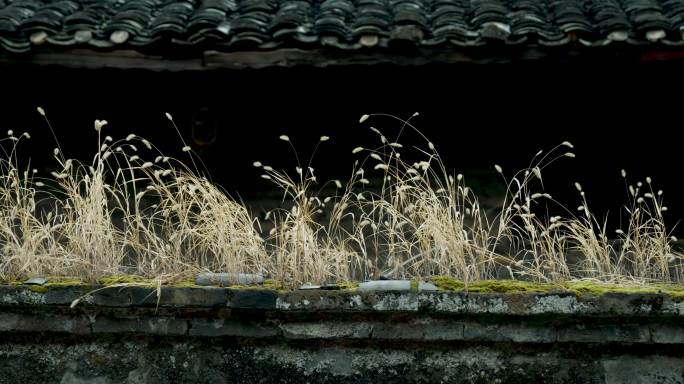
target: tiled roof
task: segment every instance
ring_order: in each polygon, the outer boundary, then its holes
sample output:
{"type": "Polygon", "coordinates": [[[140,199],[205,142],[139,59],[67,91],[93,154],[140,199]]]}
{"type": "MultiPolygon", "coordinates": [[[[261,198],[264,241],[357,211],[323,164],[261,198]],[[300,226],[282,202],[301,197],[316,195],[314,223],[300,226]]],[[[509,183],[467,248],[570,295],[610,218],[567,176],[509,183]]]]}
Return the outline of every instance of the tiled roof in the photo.
{"type": "Polygon", "coordinates": [[[549,46],[576,44],[590,46],[604,46],[611,43],[639,45],[684,45],[684,0],[179,0],[0,0],[0,47],[4,50],[17,53],[47,49],[51,51],[62,48],[127,49],[139,50],[175,47],[177,52],[196,49],[211,49],[220,51],[267,50],[281,48],[312,48],[331,47],[344,50],[407,44],[423,47],[465,47],[491,44],[549,46]]]}

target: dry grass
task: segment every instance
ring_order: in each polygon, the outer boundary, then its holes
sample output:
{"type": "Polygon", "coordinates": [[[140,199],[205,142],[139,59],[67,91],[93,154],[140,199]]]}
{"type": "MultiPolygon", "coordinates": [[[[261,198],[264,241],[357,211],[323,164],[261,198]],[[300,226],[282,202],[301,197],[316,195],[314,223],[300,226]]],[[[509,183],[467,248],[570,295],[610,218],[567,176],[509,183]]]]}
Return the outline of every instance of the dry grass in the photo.
{"type": "MultiPolygon", "coordinates": [[[[282,285],[294,287],[304,284],[334,283],[351,280],[358,270],[364,267],[362,260],[352,247],[353,239],[341,226],[352,190],[347,190],[340,198],[327,197],[321,198],[312,191],[318,181],[311,165],[305,167],[297,160],[298,164],[295,170],[296,176],[291,178],[287,173],[277,170],[270,166],[255,162],[255,166],[263,171],[262,177],[275,183],[283,192],[283,199],[291,203],[291,209],[277,209],[268,213],[266,218],[273,222],[274,226],[270,233],[272,246],[271,257],[266,268],[272,277],[282,285]],[[328,210],[330,216],[325,225],[319,218],[325,211],[328,204],[333,206],[328,210]]],[[[286,135],[279,137],[291,145],[296,156],[296,150],[286,135]]],[[[319,144],[328,140],[327,136],[322,136],[319,144]]]]}
{"type": "MultiPolygon", "coordinates": [[[[0,280],[52,275],[73,276],[91,281],[112,274],[133,274],[165,281],[189,278],[201,271],[261,273],[288,287],[381,277],[427,279],[436,275],[450,276],[468,282],[504,277],[547,282],[587,279],[635,284],[681,281],[684,256],[671,248],[673,240],[664,223],[662,191],[653,190],[651,178],[627,187],[629,201],[624,210],[626,227],[613,231],[591,210],[581,184],[575,184],[581,203],[577,209],[567,209],[544,191],[543,174],[554,162],[574,157],[572,144],[565,142],[547,152],[536,153],[528,167],[507,177],[502,167],[494,166],[506,185],[506,197],[497,215],[488,216],[463,176],[448,171],[435,146],[410,123],[389,115],[399,124],[392,138],[371,127],[380,142],[376,148],[357,148],[352,151],[360,156],[347,183],[318,181],[311,165],[299,162],[292,174],[255,161],[263,176],[283,190],[283,208],[266,213],[274,228],[266,239],[260,237],[260,224],[239,201],[234,200],[197,170],[196,159],[184,141],[182,149],[189,157],[186,162],[167,157],[146,140],[132,134],[118,141],[106,135],[106,121],[95,121],[94,158],[87,164],[66,157],[59,148],[53,152],[59,171],[42,180],[29,168],[21,169],[17,159],[17,147],[31,136],[11,133],[1,142],[4,154],[0,162],[0,280]],[[405,147],[400,141],[405,131],[417,135],[416,147],[405,147]],[[550,216],[549,207],[564,210],[564,216],[550,216]]],[[[280,136],[297,157],[297,151],[288,136],[280,136]]],[[[318,145],[327,145],[328,137],[323,136],[318,145]]]]}
{"type": "Polygon", "coordinates": [[[406,148],[398,141],[402,130],[409,128],[418,132],[408,121],[400,121],[401,127],[396,140],[390,141],[377,129],[371,128],[380,140],[380,146],[374,149],[357,148],[352,152],[366,155],[354,174],[361,178],[353,180],[361,186],[370,183],[368,174],[374,174],[381,184],[379,193],[368,192],[356,193],[354,201],[361,214],[357,223],[358,230],[368,247],[375,251],[375,270],[382,270],[385,277],[402,278],[411,277],[424,278],[436,275],[448,275],[467,281],[492,278],[495,262],[488,222],[474,194],[465,184],[462,176],[449,174],[433,144],[422,136],[426,150],[406,148]],[[424,160],[407,163],[401,155],[412,150],[417,152],[424,160]],[[378,259],[378,255],[384,255],[384,265],[378,259]],[[366,171],[365,166],[372,170],[366,171]]]}
{"type": "MultiPolygon", "coordinates": [[[[675,240],[667,231],[663,215],[662,191],[653,191],[650,178],[629,187],[630,201],[625,208],[627,229],[615,231],[618,241],[609,240],[605,218],[603,222],[591,211],[580,183],[574,183],[582,201],[577,210],[569,210],[544,191],[543,174],[548,167],[562,159],[570,160],[575,157],[572,143],[564,142],[547,152],[539,151],[527,167],[507,178],[503,169],[496,164],[495,169],[502,176],[507,188],[503,204],[498,214],[489,219],[461,175],[449,175],[434,145],[407,121],[398,119],[399,133],[393,143],[377,128],[369,127],[380,139],[380,146],[374,149],[356,148],[353,152],[367,155],[357,171],[363,178],[367,175],[362,165],[369,164],[380,176],[380,193],[366,193],[356,200],[362,214],[357,226],[365,229],[368,248],[381,249],[386,256],[384,276],[422,278],[437,275],[449,275],[467,282],[505,276],[547,282],[558,282],[576,279],[586,279],[622,283],[681,282],[683,254],[673,251],[671,243],[675,240]],[[411,148],[424,158],[409,165],[401,157],[408,149],[398,142],[398,137],[407,129],[415,132],[425,141],[421,147],[411,148]],[[562,216],[548,215],[551,205],[567,212],[562,216]],[[574,254],[578,260],[570,260],[568,254],[574,254]]],[[[360,123],[367,121],[369,116],[363,116],[360,123]]]]}
{"type": "Polygon", "coordinates": [[[268,262],[263,243],[246,208],[232,199],[211,182],[177,161],[164,156],[146,140],[132,134],[121,140],[102,135],[106,122],[96,121],[97,144],[95,156],[90,164],[83,164],[75,160],[65,158],[60,149],[55,149],[54,156],[61,171],[52,173],[51,181],[54,186],[45,192],[48,203],[40,213],[36,212],[37,197],[36,186],[44,186],[48,181],[35,181],[26,173],[20,178],[16,162],[16,146],[18,139],[11,136],[7,139],[14,143],[7,159],[2,162],[2,183],[0,187],[1,243],[3,251],[0,257],[0,278],[10,280],[34,276],[56,275],[77,277],[90,281],[109,275],[135,274],[167,281],[191,277],[201,271],[219,271],[260,273],[268,262]]]}
{"type": "Polygon", "coordinates": [[[7,139],[2,140],[2,149],[6,158],[0,160],[0,279],[10,280],[29,275],[42,275],[56,271],[61,271],[72,267],[73,260],[66,260],[57,256],[59,247],[53,235],[56,224],[56,219],[53,214],[40,218],[36,208],[38,200],[32,171],[28,168],[21,172],[17,165],[16,151],[20,141],[27,139],[29,136],[23,134],[17,138],[10,130],[7,139]],[[11,148],[7,151],[5,145],[9,140],[11,148]]]}

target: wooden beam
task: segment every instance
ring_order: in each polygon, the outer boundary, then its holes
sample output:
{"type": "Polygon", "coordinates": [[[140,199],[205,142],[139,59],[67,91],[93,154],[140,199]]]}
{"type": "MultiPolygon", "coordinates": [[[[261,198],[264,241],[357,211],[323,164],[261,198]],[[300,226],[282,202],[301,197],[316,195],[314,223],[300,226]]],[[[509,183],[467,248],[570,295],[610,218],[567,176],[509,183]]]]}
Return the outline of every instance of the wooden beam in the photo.
{"type": "Polygon", "coordinates": [[[684,60],[684,51],[648,51],[643,54],[640,58],[642,62],[679,60],[680,61],[684,60]]]}
{"type": "Polygon", "coordinates": [[[21,64],[54,65],[72,68],[135,68],[159,71],[195,71],[222,68],[235,69],[277,67],[308,66],[322,67],[335,66],[387,64],[408,65],[421,65],[439,63],[477,63],[508,62],[523,59],[537,59],[547,56],[543,50],[526,49],[521,51],[508,49],[500,50],[497,55],[492,55],[494,50],[475,48],[444,50],[419,50],[414,47],[409,53],[402,54],[392,51],[343,51],[331,49],[304,50],[300,49],[281,49],[269,51],[249,51],[227,52],[210,51],[198,52],[195,57],[173,58],[145,54],[130,50],[119,50],[108,52],[101,52],[84,49],[54,52],[43,52],[23,54],[0,54],[0,64],[21,64]]]}
{"type": "Polygon", "coordinates": [[[302,49],[282,49],[267,51],[240,51],[236,52],[198,51],[194,55],[177,58],[171,58],[159,55],[144,54],[133,50],[120,50],[105,52],[83,49],[54,52],[41,52],[25,54],[14,54],[0,53],[0,64],[10,65],[15,64],[55,65],[72,68],[104,68],[143,69],[157,71],[198,71],[222,68],[233,69],[279,67],[308,66],[318,67],[387,64],[413,66],[431,64],[472,63],[498,63],[544,61],[589,61],[593,59],[610,58],[624,62],[681,59],[684,55],[684,51],[642,51],[629,49],[618,51],[597,48],[573,49],[561,47],[541,47],[527,46],[523,47],[499,45],[495,47],[475,47],[443,49],[421,49],[414,47],[407,47],[403,52],[398,50],[370,50],[362,49],[350,51],[327,49],[306,50],[302,49]]]}
{"type": "Polygon", "coordinates": [[[80,49],[61,52],[42,52],[31,54],[0,54],[0,64],[21,64],[54,65],[72,68],[98,69],[103,68],[118,68],[129,69],[134,68],[158,71],[174,71],[203,70],[202,57],[175,59],[168,59],[161,56],[146,55],[130,50],[120,50],[109,52],[102,52],[80,49]]]}
{"type": "Polygon", "coordinates": [[[472,62],[472,59],[460,52],[454,52],[438,55],[417,55],[409,56],[386,53],[350,52],[329,52],[322,50],[311,51],[295,49],[282,49],[265,52],[229,52],[229,53],[210,51],[204,53],[204,61],[206,66],[210,68],[252,68],[277,67],[308,66],[321,67],[351,65],[369,65],[390,63],[394,64],[413,65],[442,62],[472,62]]]}
{"type": "Polygon", "coordinates": [[[320,49],[316,50],[286,49],[258,52],[222,52],[210,51],[204,52],[204,63],[207,68],[251,68],[276,67],[309,66],[319,67],[361,65],[389,64],[413,66],[418,65],[460,63],[484,63],[507,62],[519,60],[539,59],[547,56],[543,51],[528,49],[521,51],[508,49],[497,52],[480,48],[419,50],[414,48],[409,55],[392,51],[366,51],[362,49],[355,51],[345,51],[320,49]]]}

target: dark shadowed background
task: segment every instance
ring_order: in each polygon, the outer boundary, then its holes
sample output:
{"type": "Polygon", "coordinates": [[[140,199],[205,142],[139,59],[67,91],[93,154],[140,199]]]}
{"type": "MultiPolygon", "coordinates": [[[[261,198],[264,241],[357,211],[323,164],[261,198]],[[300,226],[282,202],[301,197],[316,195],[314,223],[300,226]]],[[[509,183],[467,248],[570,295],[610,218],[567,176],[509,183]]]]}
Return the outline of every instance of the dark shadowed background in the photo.
{"type": "MultiPolygon", "coordinates": [[[[575,146],[576,159],[564,159],[544,172],[547,191],[572,208],[580,203],[573,182],[581,182],[595,212],[609,212],[614,218],[628,195],[619,171],[624,167],[633,183],[651,175],[656,189],[663,189],[670,227],[677,223],[684,212],[680,166],[682,142],[678,136],[683,101],[677,91],[684,85],[678,62],[622,65],[611,62],[586,64],[432,65],[405,67],[387,65],[316,68],[301,67],[190,72],[159,72],[129,69],[71,69],[47,66],[5,66],[0,69],[2,108],[0,118],[1,128],[32,133],[31,144],[22,146],[20,159],[49,172],[54,141],[35,107],[43,106],[68,156],[90,159],[98,147],[92,121],[105,118],[110,124],[105,128],[108,135],[123,137],[133,132],[145,137],[170,154],[182,159],[181,142],[164,113],[172,114],[183,135],[204,161],[213,179],[229,192],[246,200],[257,211],[277,194],[252,165],[255,159],[275,167],[293,169],[296,164],[292,150],[277,136],[287,133],[304,162],[322,134],[332,137],[317,152],[313,165],[320,180],[348,178],[355,156],[350,153],[355,146],[377,144],[377,136],[367,128],[372,124],[392,138],[400,123],[388,118],[373,118],[361,126],[358,119],[364,113],[387,113],[406,118],[419,111],[412,123],[434,142],[449,168],[461,173],[493,205],[504,189],[492,165],[500,164],[507,173],[526,166],[535,153],[569,139],[575,146]]],[[[427,145],[410,133],[401,140],[404,145],[427,145]]]]}

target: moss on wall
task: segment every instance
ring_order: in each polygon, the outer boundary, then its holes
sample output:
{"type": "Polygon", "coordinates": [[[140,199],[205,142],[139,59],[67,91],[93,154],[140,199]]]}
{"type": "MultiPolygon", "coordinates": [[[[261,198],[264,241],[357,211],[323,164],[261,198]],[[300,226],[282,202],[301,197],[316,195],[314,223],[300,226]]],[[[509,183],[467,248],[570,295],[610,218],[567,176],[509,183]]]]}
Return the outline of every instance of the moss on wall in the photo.
{"type": "Polygon", "coordinates": [[[559,283],[542,283],[513,280],[489,280],[477,281],[466,285],[463,281],[445,276],[436,276],[430,280],[442,291],[457,291],[481,293],[505,293],[522,292],[537,293],[567,291],[580,295],[587,294],[597,295],[609,293],[661,293],[676,297],[684,297],[684,285],[667,284],[635,285],[613,284],[590,281],[575,281],[559,283]]]}

